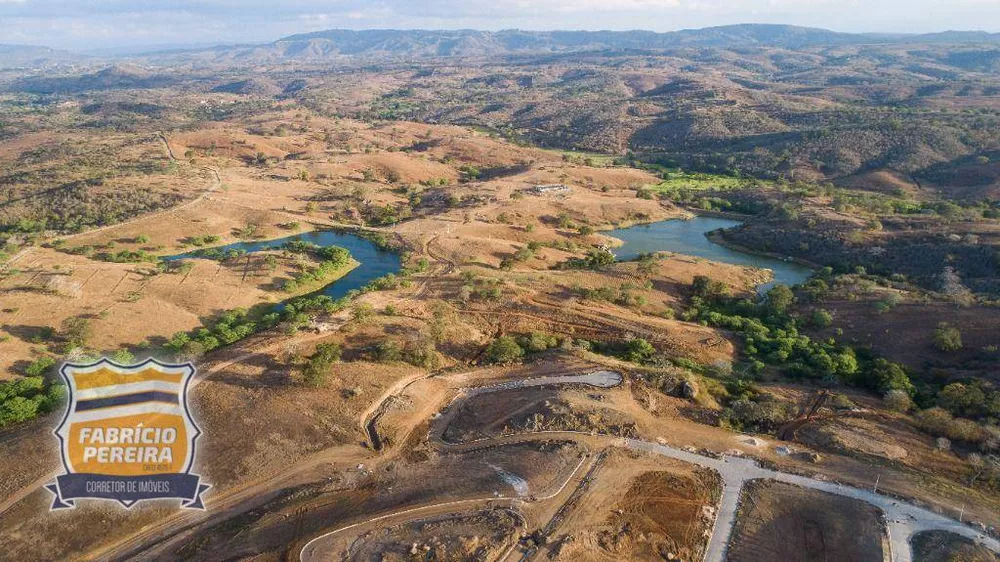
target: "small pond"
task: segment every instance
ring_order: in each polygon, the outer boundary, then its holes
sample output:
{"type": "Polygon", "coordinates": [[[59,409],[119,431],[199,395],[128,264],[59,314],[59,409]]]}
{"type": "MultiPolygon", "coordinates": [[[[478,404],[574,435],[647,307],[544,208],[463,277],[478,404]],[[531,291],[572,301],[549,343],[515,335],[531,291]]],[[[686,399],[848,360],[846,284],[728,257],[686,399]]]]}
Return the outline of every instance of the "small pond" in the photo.
{"type": "Polygon", "coordinates": [[[721,218],[698,216],[689,220],[670,220],[609,231],[603,233],[625,242],[614,251],[619,260],[631,260],[645,253],[667,251],[704,258],[713,261],[772,270],[774,278],[771,282],[758,286],[758,292],[763,294],[776,284],[795,285],[806,281],[813,273],[811,269],[798,263],[761,255],[742,252],[714,243],[705,234],[721,228],[731,228],[741,225],[740,221],[721,218]]]}
{"type": "MultiPolygon", "coordinates": [[[[372,281],[389,273],[398,273],[401,268],[401,256],[396,252],[379,248],[373,241],[350,233],[330,231],[315,231],[278,239],[262,241],[240,242],[214,248],[221,252],[235,250],[250,253],[279,248],[288,242],[299,240],[321,246],[338,246],[347,249],[359,265],[342,277],[322,288],[319,292],[336,300],[346,295],[349,291],[362,288],[372,281]]],[[[186,259],[199,259],[199,250],[162,258],[167,261],[186,259]]]]}

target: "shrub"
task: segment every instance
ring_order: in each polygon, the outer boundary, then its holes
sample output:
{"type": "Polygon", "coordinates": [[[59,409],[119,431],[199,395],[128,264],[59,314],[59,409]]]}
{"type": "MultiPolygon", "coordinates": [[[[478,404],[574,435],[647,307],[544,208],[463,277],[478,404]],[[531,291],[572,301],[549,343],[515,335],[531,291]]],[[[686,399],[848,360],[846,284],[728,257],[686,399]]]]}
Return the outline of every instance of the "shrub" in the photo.
{"type": "Polygon", "coordinates": [[[959,419],[955,418],[947,411],[939,407],[935,407],[921,411],[917,415],[918,426],[934,436],[945,437],[952,440],[963,441],[971,443],[979,443],[989,438],[990,433],[971,420],[959,419]]]}
{"type": "Polygon", "coordinates": [[[878,313],[882,314],[887,312],[898,306],[901,301],[901,297],[896,293],[888,293],[882,297],[875,303],[875,307],[878,313]]]}
{"type": "Polygon", "coordinates": [[[951,414],[943,408],[930,408],[921,411],[917,415],[917,423],[923,430],[932,435],[947,435],[949,426],[952,420],[951,414]]]}
{"type": "Polygon", "coordinates": [[[883,399],[887,407],[892,410],[899,412],[907,412],[912,406],[912,402],[909,395],[905,391],[899,390],[891,390],[884,395],[883,399]]]}
{"type": "Polygon", "coordinates": [[[691,288],[693,295],[704,299],[713,300],[721,297],[725,297],[729,295],[729,287],[723,282],[714,280],[707,276],[702,275],[698,275],[694,277],[691,288]]]}
{"type": "Polygon", "coordinates": [[[767,299],[766,303],[767,307],[771,313],[778,315],[784,314],[794,301],[794,295],[789,287],[785,285],[779,284],[770,289],[767,293],[767,299]]]}
{"type": "Polygon", "coordinates": [[[336,343],[317,344],[316,351],[302,368],[302,372],[304,381],[311,386],[320,386],[325,383],[330,373],[333,364],[340,360],[342,353],[341,347],[336,343]]]}
{"type": "Polygon", "coordinates": [[[973,417],[977,417],[986,414],[987,395],[979,385],[957,382],[946,385],[937,395],[938,404],[953,414],[973,417]]]}
{"type": "Polygon", "coordinates": [[[381,342],[375,346],[374,357],[376,361],[385,363],[399,361],[403,359],[403,350],[401,345],[396,340],[387,340],[382,342],[381,342]]]}
{"type": "Polygon", "coordinates": [[[813,325],[822,328],[829,327],[832,323],[832,315],[827,311],[823,309],[816,309],[813,313],[811,318],[813,325]]]}
{"type": "Polygon", "coordinates": [[[641,338],[637,338],[628,342],[625,358],[629,361],[638,363],[642,363],[652,357],[656,352],[655,347],[646,340],[641,338]]]}
{"type": "Polygon", "coordinates": [[[64,320],[61,325],[62,336],[67,348],[81,347],[86,347],[92,334],[92,330],[89,318],[79,317],[71,317],[64,320]]]}
{"type": "Polygon", "coordinates": [[[885,393],[894,390],[901,390],[912,396],[915,390],[914,387],[904,369],[900,364],[891,362],[882,358],[878,358],[873,363],[871,370],[871,381],[876,390],[885,393]]]}
{"type": "Polygon", "coordinates": [[[375,311],[374,306],[369,303],[357,303],[352,309],[351,314],[353,320],[359,323],[365,323],[374,317],[375,311]]]}
{"type": "Polygon", "coordinates": [[[403,360],[408,363],[415,366],[430,370],[437,369],[440,365],[441,359],[432,342],[428,341],[413,341],[407,343],[403,351],[403,360]]]}
{"type": "Polygon", "coordinates": [[[493,363],[504,364],[512,363],[521,359],[524,355],[524,351],[517,342],[515,338],[510,336],[501,336],[495,340],[487,347],[486,354],[489,361],[493,363]]]}
{"type": "Polygon", "coordinates": [[[843,394],[835,394],[831,399],[831,405],[836,409],[852,409],[856,407],[856,404],[847,396],[843,394]]]}
{"type": "Polygon", "coordinates": [[[732,401],[723,412],[722,421],[735,429],[743,431],[770,431],[792,419],[796,413],[794,405],[779,401],[768,395],[761,395],[752,399],[748,398],[742,398],[732,401]]]}
{"type": "Polygon", "coordinates": [[[538,331],[534,331],[527,336],[521,339],[518,343],[524,349],[531,352],[539,352],[559,346],[559,340],[554,336],[538,331]]]}
{"type": "Polygon", "coordinates": [[[942,351],[949,352],[957,351],[962,349],[962,345],[961,334],[959,329],[948,323],[944,322],[938,324],[933,337],[933,341],[936,348],[942,351]]]}
{"type": "Polygon", "coordinates": [[[112,355],[111,360],[116,363],[124,365],[131,364],[135,362],[135,357],[129,350],[125,349],[119,349],[112,355]]]}
{"type": "Polygon", "coordinates": [[[50,368],[56,364],[56,360],[52,357],[48,356],[43,356],[34,361],[25,368],[25,374],[29,377],[40,377],[49,372],[50,368]]]}
{"type": "Polygon", "coordinates": [[[16,396],[0,404],[0,427],[5,427],[12,424],[29,420],[37,416],[39,409],[39,402],[35,400],[20,396],[16,396]]]}

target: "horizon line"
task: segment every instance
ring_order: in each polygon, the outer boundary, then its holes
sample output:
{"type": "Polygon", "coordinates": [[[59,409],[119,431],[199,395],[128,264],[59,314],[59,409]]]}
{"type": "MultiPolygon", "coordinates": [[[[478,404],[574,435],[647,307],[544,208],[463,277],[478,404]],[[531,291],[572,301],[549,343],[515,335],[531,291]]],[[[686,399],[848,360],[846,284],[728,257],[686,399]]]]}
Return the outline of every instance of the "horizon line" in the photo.
{"type": "Polygon", "coordinates": [[[745,27],[769,27],[819,31],[848,36],[896,38],[915,38],[953,33],[958,34],[979,34],[1000,36],[1000,31],[990,31],[983,29],[958,29],[954,28],[923,32],[865,31],[842,31],[830,28],[793,24],[753,22],[681,28],[667,31],[657,31],[643,28],[615,29],[605,28],[601,29],[589,28],[563,29],[554,28],[538,29],[513,27],[500,29],[491,29],[467,27],[448,28],[394,27],[367,27],[363,28],[335,27],[311,31],[296,32],[273,39],[260,41],[182,42],[139,43],[89,49],[53,47],[43,43],[8,43],[0,41],[0,47],[25,47],[44,48],[59,52],[75,54],[100,53],[111,53],[115,51],[131,51],[133,55],[150,54],[164,51],[209,49],[222,47],[259,46],[268,45],[295,37],[332,32],[409,32],[452,33],[471,32],[491,34],[510,32],[537,33],[647,33],[657,35],[667,35],[688,32],[745,27]]]}

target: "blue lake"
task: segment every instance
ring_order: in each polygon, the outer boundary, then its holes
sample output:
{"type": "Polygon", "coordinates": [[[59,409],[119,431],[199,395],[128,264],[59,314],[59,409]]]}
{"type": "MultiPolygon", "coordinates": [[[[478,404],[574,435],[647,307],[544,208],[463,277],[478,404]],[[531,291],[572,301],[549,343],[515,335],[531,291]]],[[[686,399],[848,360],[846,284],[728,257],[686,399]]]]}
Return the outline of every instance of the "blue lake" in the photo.
{"type": "Polygon", "coordinates": [[[631,260],[642,254],[663,251],[667,251],[704,258],[713,261],[772,270],[774,281],[758,286],[758,293],[764,293],[776,284],[795,285],[805,281],[814,273],[810,268],[796,263],[761,255],[746,253],[717,244],[707,238],[706,233],[722,228],[731,228],[741,225],[740,221],[720,218],[699,216],[689,220],[671,220],[609,231],[604,233],[624,241],[624,245],[614,250],[619,260],[631,260]]]}
{"type": "MultiPolygon", "coordinates": [[[[273,240],[242,242],[211,248],[223,252],[234,250],[252,253],[264,250],[280,248],[285,243],[298,240],[322,246],[338,246],[347,249],[355,260],[361,263],[344,276],[324,287],[319,292],[336,300],[346,295],[349,291],[359,289],[376,279],[390,273],[398,273],[402,265],[400,255],[393,251],[381,249],[372,241],[362,237],[347,233],[331,231],[315,231],[273,240]]],[[[163,258],[167,261],[203,258],[197,254],[204,249],[198,249],[193,251],[163,258]]]]}

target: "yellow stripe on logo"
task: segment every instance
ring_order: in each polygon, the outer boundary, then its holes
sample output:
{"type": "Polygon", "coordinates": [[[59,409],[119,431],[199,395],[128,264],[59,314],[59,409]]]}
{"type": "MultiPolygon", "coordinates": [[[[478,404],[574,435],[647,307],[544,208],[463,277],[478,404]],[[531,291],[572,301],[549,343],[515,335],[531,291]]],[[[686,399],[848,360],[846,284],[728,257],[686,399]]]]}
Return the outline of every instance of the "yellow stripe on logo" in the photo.
{"type": "Polygon", "coordinates": [[[77,390],[84,390],[108,386],[150,381],[159,381],[179,383],[183,380],[184,373],[165,373],[150,369],[135,373],[122,374],[105,368],[102,368],[90,373],[72,373],[77,390]]]}

